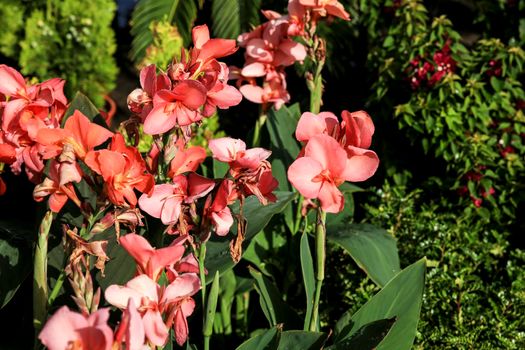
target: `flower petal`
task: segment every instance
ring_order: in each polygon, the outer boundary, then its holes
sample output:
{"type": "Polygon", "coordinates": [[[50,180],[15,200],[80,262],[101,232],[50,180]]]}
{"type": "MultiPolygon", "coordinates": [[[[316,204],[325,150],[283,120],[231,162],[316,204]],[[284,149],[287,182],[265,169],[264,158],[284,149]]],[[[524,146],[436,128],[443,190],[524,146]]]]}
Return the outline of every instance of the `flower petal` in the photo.
{"type": "Polygon", "coordinates": [[[317,198],[322,182],[315,182],[312,180],[323,171],[322,165],[314,159],[309,157],[302,157],[295,160],[290,166],[287,173],[288,174],[288,178],[292,185],[306,198],[317,198]]]}

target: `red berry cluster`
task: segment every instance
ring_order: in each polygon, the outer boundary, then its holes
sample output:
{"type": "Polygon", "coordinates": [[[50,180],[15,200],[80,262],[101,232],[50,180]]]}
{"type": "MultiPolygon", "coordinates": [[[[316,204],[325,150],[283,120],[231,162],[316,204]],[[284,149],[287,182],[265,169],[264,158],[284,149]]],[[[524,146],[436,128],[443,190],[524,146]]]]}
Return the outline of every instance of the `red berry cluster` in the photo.
{"type": "Polygon", "coordinates": [[[457,64],[451,55],[450,44],[448,40],[444,46],[433,54],[432,60],[428,60],[421,56],[416,57],[410,62],[410,66],[406,70],[412,89],[415,90],[423,86],[432,87],[442,80],[445,75],[456,70],[457,64]]]}

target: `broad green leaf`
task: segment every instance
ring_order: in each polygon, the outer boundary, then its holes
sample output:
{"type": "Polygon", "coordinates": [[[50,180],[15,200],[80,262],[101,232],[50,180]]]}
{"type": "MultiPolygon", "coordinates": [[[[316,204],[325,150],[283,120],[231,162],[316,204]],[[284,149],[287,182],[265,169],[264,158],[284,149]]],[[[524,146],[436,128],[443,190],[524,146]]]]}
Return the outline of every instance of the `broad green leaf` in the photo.
{"type": "Polygon", "coordinates": [[[229,169],[229,165],[225,162],[221,162],[215,159],[213,159],[213,177],[217,179],[224,178],[227,173],[229,169]]]}
{"type": "Polygon", "coordinates": [[[335,343],[339,343],[355,335],[357,331],[367,324],[379,320],[396,317],[397,319],[390,331],[377,347],[377,350],[407,350],[411,349],[416,333],[420,313],[425,280],[426,259],[424,258],[405,268],[391,280],[373,297],[353,315],[348,312],[344,314],[335,326],[335,343]]]}
{"type": "Polygon", "coordinates": [[[256,289],[260,297],[260,301],[261,307],[267,319],[272,327],[274,327],[281,322],[284,326],[284,327],[289,329],[300,324],[299,318],[294,310],[286,303],[282,300],[281,295],[275,284],[265,277],[259,272],[252,268],[250,268],[250,273],[255,280],[256,289]]]}
{"type": "MultiPolygon", "coordinates": [[[[275,214],[282,212],[285,207],[291,202],[295,195],[293,192],[274,192],[277,197],[277,201],[264,206],[260,203],[256,197],[252,196],[246,199],[244,208],[244,212],[247,222],[247,226],[242,249],[246,249],[249,243],[257,233],[261,231],[275,214]]],[[[231,241],[236,234],[236,226],[235,223],[231,233],[224,237],[220,237],[216,235],[212,236],[206,245],[207,251],[205,265],[208,272],[208,276],[213,276],[217,270],[221,273],[231,268],[235,265],[230,255],[229,246],[231,241]]],[[[234,213],[238,213],[238,206],[231,209],[234,213]]],[[[209,277],[208,283],[212,278],[209,277]]]]}
{"type": "Polygon", "coordinates": [[[31,271],[32,261],[32,247],[28,240],[21,238],[17,238],[11,235],[6,236],[3,226],[0,230],[0,281],[2,281],[0,287],[0,308],[3,308],[13,297],[21,284],[31,271]]]}
{"type": "Polygon", "coordinates": [[[278,343],[281,330],[281,326],[277,326],[268,330],[263,333],[249,339],[242,343],[236,350],[272,350],[277,348],[278,343]]]}
{"type": "Polygon", "coordinates": [[[212,29],[215,37],[224,38],[236,39],[241,33],[249,30],[259,23],[259,11],[261,4],[261,0],[212,0],[211,14],[213,25],[212,29]]]}
{"type": "Polygon", "coordinates": [[[295,131],[300,115],[299,105],[297,103],[289,107],[283,106],[278,110],[271,109],[268,114],[268,118],[266,124],[268,132],[270,137],[272,154],[274,159],[281,159],[286,170],[295,159],[296,159],[301,149],[300,145],[295,137],[295,131]]]}
{"type": "Polygon", "coordinates": [[[99,111],[96,107],[89,99],[89,98],[80,92],[77,92],[75,96],[71,102],[63,117],[61,126],[64,127],[65,123],[70,116],[77,110],[87,117],[91,121],[100,125],[106,127],[106,124],[99,111]]]}
{"type": "Polygon", "coordinates": [[[121,245],[116,242],[116,235],[113,229],[108,229],[96,238],[100,240],[104,239],[108,240],[107,250],[107,254],[110,259],[110,261],[106,263],[104,276],[99,272],[97,273],[96,278],[103,291],[111,284],[123,285],[131,279],[133,278],[136,270],[136,264],[134,260],[121,245]]]}
{"type": "Polygon", "coordinates": [[[327,337],[326,333],[314,332],[301,331],[295,330],[287,331],[281,333],[280,341],[277,350],[317,350],[321,349],[327,337]]]}
{"type": "Polygon", "coordinates": [[[361,327],[353,336],[333,345],[326,348],[326,350],[346,350],[350,349],[361,350],[374,350],[378,345],[386,336],[396,321],[395,317],[390,319],[385,319],[371,322],[361,327]]]}
{"type": "Polygon", "coordinates": [[[346,250],[356,262],[369,276],[377,285],[383,286],[400,271],[400,266],[398,252],[395,239],[383,229],[374,226],[369,224],[347,224],[345,225],[327,226],[327,239],[336,243],[346,250]]]}
{"type": "Polygon", "coordinates": [[[305,233],[303,233],[301,238],[300,245],[300,256],[302,273],[305,290],[306,298],[306,312],[304,322],[304,329],[307,329],[310,323],[313,306],[315,289],[315,277],[314,272],[313,261],[309,245],[308,239],[308,235],[305,233]]]}

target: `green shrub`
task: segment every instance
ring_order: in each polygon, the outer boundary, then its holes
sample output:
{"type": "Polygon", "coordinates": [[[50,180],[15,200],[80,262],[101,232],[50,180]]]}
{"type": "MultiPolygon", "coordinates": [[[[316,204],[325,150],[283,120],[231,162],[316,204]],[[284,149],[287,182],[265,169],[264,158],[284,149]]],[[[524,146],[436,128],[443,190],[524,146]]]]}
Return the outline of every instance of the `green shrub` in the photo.
{"type": "Polygon", "coordinates": [[[114,1],[108,0],[95,0],[87,2],[83,2],[72,0],[52,1],[42,8],[34,9],[26,19],[24,37],[20,44],[21,48],[19,61],[23,74],[34,75],[41,79],[47,79],[53,77],[61,77],[67,80],[66,89],[66,95],[72,97],[76,91],[82,91],[87,95],[99,106],[103,106],[103,96],[111,91],[115,86],[115,81],[118,70],[113,55],[116,49],[114,34],[111,24],[116,8],[114,1]]]}

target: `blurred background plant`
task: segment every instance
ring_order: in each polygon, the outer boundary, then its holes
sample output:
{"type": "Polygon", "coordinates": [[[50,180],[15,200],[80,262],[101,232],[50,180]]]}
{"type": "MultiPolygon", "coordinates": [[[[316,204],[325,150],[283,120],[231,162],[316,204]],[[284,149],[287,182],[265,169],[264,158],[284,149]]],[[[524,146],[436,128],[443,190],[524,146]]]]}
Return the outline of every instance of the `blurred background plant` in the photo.
{"type": "Polygon", "coordinates": [[[104,106],[104,96],[114,89],[118,70],[113,54],[116,49],[115,33],[111,27],[116,8],[115,2],[111,0],[97,0],[86,2],[70,0],[28,1],[1,0],[0,5],[2,13],[0,23],[6,38],[0,47],[2,54],[17,62],[21,68],[22,73],[43,80],[53,77],[60,77],[66,79],[66,95],[71,98],[76,91],[82,91],[92,99],[98,107],[104,106]]]}

